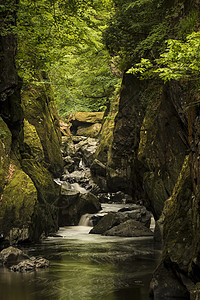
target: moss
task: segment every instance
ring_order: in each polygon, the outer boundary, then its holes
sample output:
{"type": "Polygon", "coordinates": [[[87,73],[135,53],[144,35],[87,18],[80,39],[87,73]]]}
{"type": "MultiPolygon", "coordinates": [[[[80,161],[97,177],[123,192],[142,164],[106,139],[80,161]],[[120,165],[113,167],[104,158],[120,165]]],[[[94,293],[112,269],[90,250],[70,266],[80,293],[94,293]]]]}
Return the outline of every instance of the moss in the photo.
{"type": "Polygon", "coordinates": [[[60,149],[61,141],[61,136],[59,130],[58,131],[59,126],[57,117],[53,110],[54,106],[50,100],[44,92],[39,90],[35,90],[27,92],[29,91],[23,93],[22,102],[26,120],[35,127],[43,148],[45,162],[48,169],[56,176],[60,176],[62,172],[63,166],[63,162],[60,149]]]}
{"type": "Polygon", "coordinates": [[[189,158],[187,155],[184,162],[183,166],[176,184],[173,191],[172,195],[168,201],[165,210],[165,216],[163,236],[164,240],[163,254],[164,258],[169,256],[171,261],[179,265],[182,270],[187,271],[190,263],[191,262],[194,249],[192,244],[195,238],[196,234],[193,230],[194,222],[193,224],[194,206],[192,209],[192,184],[190,175],[189,158]]]}
{"type": "Polygon", "coordinates": [[[156,127],[156,123],[159,113],[159,109],[161,104],[162,86],[163,85],[157,84],[157,87],[154,83],[153,86],[151,85],[144,91],[143,96],[144,97],[145,97],[148,104],[141,128],[140,133],[140,141],[138,150],[138,154],[137,156],[140,161],[143,161],[146,157],[150,157],[150,159],[147,158],[146,162],[149,169],[151,169],[150,163],[154,167],[156,163],[151,159],[156,156],[152,154],[152,150],[156,137],[157,132],[154,128],[156,127]],[[151,148],[151,156],[147,153],[149,149],[147,148],[151,148]]]}
{"type": "Polygon", "coordinates": [[[95,123],[97,124],[94,124],[90,126],[85,126],[81,127],[83,126],[78,127],[76,134],[77,135],[81,136],[85,136],[95,138],[97,137],[101,129],[102,125],[99,123],[95,123]]]}
{"type": "Polygon", "coordinates": [[[107,117],[105,117],[105,118],[100,135],[99,139],[100,141],[100,143],[96,151],[95,156],[98,160],[104,163],[106,163],[107,162],[110,150],[112,144],[114,127],[115,121],[114,123],[115,117],[118,111],[119,101],[119,97],[116,97],[115,101],[112,101],[110,111],[107,117]]]}
{"type": "Polygon", "coordinates": [[[80,125],[83,123],[93,123],[93,124],[97,123],[101,123],[103,119],[104,113],[102,112],[76,112],[73,116],[71,121],[79,126],[80,125]]]}
{"type": "Polygon", "coordinates": [[[33,182],[37,190],[38,194],[38,203],[37,210],[33,218],[33,226],[31,234],[34,238],[34,240],[38,240],[43,232],[46,236],[51,232],[55,232],[58,228],[58,210],[57,208],[58,204],[58,200],[60,192],[60,187],[54,183],[52,176],[48,170],[38,162],[33,159],[23,159],[22,163],[22,167],[25,172],[29,175],[33,182]]]}
{"type": "Polygon", "coordinates": [[[164,203],[164,201],[168,199],[169,195],[167,192],[164,182],[161,177],[157,174],[152,173],[154,172],[147,172],[144,174],[144,178],[143,180],[145,188],[145,191],[148,197],[148,199],[151,199],[150,203],[148,203],[148,206],[152,211],[155,217],[160,215],[163,209],[164,203]],[[163,201],[160,200],[162,199],[163,201]]]}
{"type": "Polygon", "coordinates": [[[49,171],[43,166],[38,162],[37,162],[33,159],[23,159],[22,162],[22,167],[24,171],[28,174],[33,181],[37,189],[40,203],[56,204],[59,193],[59,190],[53,180],[53,178],[49,171]]]}
{"type": "Polygon", "coordinates": [[[39,138],[36,130],[35,127],[26,120],[24,120],[24,142],[27,147],[28,145],[28,148],[31,153],[36,160],[37,161],[41,161],[44,159],[44,155],[42,145],[39,138]]]}
{"type": "Polygon", "coordinates": [[[10,167],[10,177],[9,182],[6,186],[4,191],[1,204],[0,217],[1,218],[0,225],[1,231],[7,236],[12,228],[22,228],[23,226],[28,227],[31,225],[31,219],[34,212],[35,207],[37,203],[37,192],[35,187],[30,177],[21,170],[12,162],[12,170],[10,167]]]}
{"type": "Polygon", "coordinates": [[[0,118],[0,197],[2,193],[7,180],[7,177],[10,161],[11,144],[12,138],[11,133],[4,121],[0,118]]]}
{"type": "Polygon", "coordinates": [[[143,187],[149,203],[148,203],[156,219],[160,217],[165,202],[171,194],[178,177],[181,170],[184,159],[187,152],[187,145],[186,132],[184,132],[184,127],[187,126],[183,121],[184,110],[181,111],[180,107],[179,107],[184,97],[184,89],[174,83],[164,86],[164,87],[158,83],[156,92],[155,90],[155,82],[153,86],[153,92],[149,98],[150,102],[149,102],[140,132],[140,141],[137,158],[143,167],[143,187]]]}

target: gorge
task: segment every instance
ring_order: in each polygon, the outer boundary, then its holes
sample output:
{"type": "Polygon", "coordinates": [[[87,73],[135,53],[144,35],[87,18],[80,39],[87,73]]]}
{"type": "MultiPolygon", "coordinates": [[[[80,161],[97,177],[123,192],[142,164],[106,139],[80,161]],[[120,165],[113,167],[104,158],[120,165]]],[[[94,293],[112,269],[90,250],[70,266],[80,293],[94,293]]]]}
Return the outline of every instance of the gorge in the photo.
{"type": "MultiPolygon", "coordinates": [[[[52,88],[52,73],[62,69],[62,65],[55,65],[55,54],[63,55],[65,31],[61,30],[61,24],[67,15],[76,28],[72,34],[75,38],[74,47],[86,58],[88,51],[78,43],[85,29],[89,35],[100,20],[101,9],[95,1],[84,9],[86,3],[70,4],[66,0],[64,9],[59,1],[41,1],[42,5],[21,1],[23,9],[18,15],[18,1],[10,0],[11,8],[1,1],[0,68],[0,241],[2,249],[10,245],[16,245],[29,254],[41,255],[53,262],[49,269],[42,272],[20,274],[1,268],[1,290],[5,286],[4,299],[14,299],[14,295],[9,292],[9,280],[17,291],[16,281],[20,286],[18,299],[22,299],[22,286],[27,286],[27,299],[133,299],[200,299],[199,196],[199,127],[199,12],[200,4],[199,0],[143,1],[104,1],[112,13],[108,21],[104,9],[102,15],[107,24],[101,34],[112,58],[110,68],[117,81],[104,71],[102,77],[88,85],[88,77],[80,82],[86,91],[69,96],[68,103],[77,95],[85,101],[91,92],[91,100],[86,108],[87,112],[64,112],[61,119],[57,112],[54,97],[58,91],[58,87],[52,88]],[[124,206],[118,217],[108,212],[107,217],[109,225],[104,232],[106,236],[100,236],[98,227],[96,234],[88,234],[90,228],[78,226],[81,216],[87,213],[94,214],[93,225],[100,226],[103,218],[97,214],[107,202],[117,202],[124,206]],[[37,39],[34,31],[38,14],[44,15],[44,23],[51,24],[45,13],[46,6],[53,10],[52,18],[57,25],[52,25],[52,32],[57,42],[58,36],[62,36],[58,49],[49,30],[41,40],[39,29],[37,39]],[[155,221],[154,238],[148,228],[151,215],[155,221]],[[22,12],[27,13],[29,24],[22,27],[22,12]],[[94,111],[94,101],[100,98],[103,102],[97,105],[99,112],[94,111]],[[148,70],[148,61],[141,65],[143,56],[153,62],[148,70]],[[30,32],[23,30],[34,23],[31,41],[30,32]],[[76,279],[79,272],[86,275],[83,281],[76,279]],[[89,27],[80,28],[81,18],[89,27]],[[52,50],[51,57],[42,54],[47,53],[46,47],[52,50]],[[167,50],[165,44],[166,39],[172,41],[167,50]],[[33,44],[24,43],[23,35],[33,44]],[[156,243],[162,247],[161,256],[158,249],[156,243]],[[151,71],[155,66],[156,76],[152,75],[151,71]],[[49,287],[44,290],[41,280],[49,287]],[[30,56],[35,50],[37,59],[30,56]],[[140,225],[145,227],[136,234],[140,225]],[[133,65],[136,71],[128,72],[133,65]],[[28,7],[34,15],[28,15],[28,7]],[[20,71],[15,68],[17,60],[20,71]],[[18,33],[9,29],[18,28],[18,33]],[[16,58],[17,42],[19,54],[16,58]],[[77,283],[77,289],[70,290],[77,283]],[[33,285],[28,284],[29,277],[33,285]],[[52,62],[53,68],[49,71],[52,62]]],[[[77,81],[73,81],[69,70],[66,93],[75,88],[77,81]]],[[[98,47],[99,39],[90,43],[89,48],[98,47]]],[[[58,73],[55,86],[65,78],[58,73]]],[[[64,106],[61,102],[56,106],[61,115],[64,106]]],[[[83,65],[78,61],[78,74],[83,65]]],[[[73,56],[66,57],[65,65],[73,56]]],[[[100,47],[98,52],[105,53],[100,47]]],[[[101,67],[99,60],[97,70],[101,67]]]]}

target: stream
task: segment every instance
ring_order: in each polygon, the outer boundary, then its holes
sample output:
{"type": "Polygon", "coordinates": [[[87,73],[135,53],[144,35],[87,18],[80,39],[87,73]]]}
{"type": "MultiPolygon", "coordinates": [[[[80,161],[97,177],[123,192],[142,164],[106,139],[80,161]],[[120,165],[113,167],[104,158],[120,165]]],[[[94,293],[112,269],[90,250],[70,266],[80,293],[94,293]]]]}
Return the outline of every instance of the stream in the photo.
{"type": "MultiPolygon", "coordinates": [[[[1,300],[44,300],[44,299],[57,300],[148,300],[149,284],[153,270],[156,266],[159,255],[159,251],[155,250],[152,237],[135,238],[115,237],[102,236],[97,234],[88,234],[92,227],[88,226],[67,226],[60,229],[55,237],[48,237],[39,244],[27,247],[23,247],[23,251],[32,256],[41,256],[50,260],[50,268],[36,272],[20,273],[11,272],[7,269],[1,268],[0,273],[1,280],[0,282],[1,300]]],[[[109,209],[104,203],[104,210],[115,209],[119,209],[119,205],[109,205],[109,209]]]]}
{"type": "MultiPolygon", "coordinates": [[[[91,219],[92,215],[86,214],[81,217],[78,226],[69,226],[61,227],[56,235],[47,238],[37,244],[24,246],[20,248],[30,256],[40,256],[50,260],[50,268],[39,270],[35,272],[25,272],[23,273],[13,272],[6,268],[0,268],[0,300],[7,300],[116,300],[145,300],[149,299],[149,286],[152,274],[158,262],[160,251],[155,249],[152,236],[144,237],[133,237],[103,236],[99,234],[89,234],[92,224],[91,219]]],[[[71,145],[72,152],[66,152],[69,142],[66,138],[66,144],[63,149],[64,161],[71,163],[65,167],[65,172],[62,177],[54,180],[57,184],[61,186],[64,196],[68,199],[70,192],[86,194],[94,186],[89,169],[79,157],[77,166],[77,157],[86,156],[95,152],[98,143],[93,139],[85,140],[79,136],[77,143],[71,145]]],[[[125,207],[128,211],[133,209],[133,203],[128,204],[127,200],[129,196],[119,193],[112,194],[108,193],[102,196],[107,196],[108,203],[101,203],[102,210],[95,215],[96,218],[102,217],[109,212],[116,212],[125,207]],[[120,196],[120,202],[116,203],[113,199],[120,196]]],[[[151,229],[153,230],[154,225],[151,221],[151,229]]],[[[140,209],[138,214],[142,216],[140,209]]]]}

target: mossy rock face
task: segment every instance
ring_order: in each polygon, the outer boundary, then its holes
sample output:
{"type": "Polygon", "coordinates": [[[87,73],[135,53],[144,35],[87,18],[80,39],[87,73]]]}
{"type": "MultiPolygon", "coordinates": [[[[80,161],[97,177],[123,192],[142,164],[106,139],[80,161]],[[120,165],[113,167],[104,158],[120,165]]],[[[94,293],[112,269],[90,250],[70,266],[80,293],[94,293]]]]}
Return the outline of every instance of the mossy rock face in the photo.
{"type": "Polygon", "coordinates": [[[27,233],[26,238],[32,238],[29,234],[29,230],[32,225],[32,217],[34,213],[35,209],[37,205],[37,191],[32,181],[29,176],[20,169],[12,162],[9,169],[9,178],[4,190],[2,197],[0,215],[0,230],[7,239],[11,239],[10,242],[12,243],[20,241],[20,237],[16,236],[14,240],[10,236],[11,231],[15,228],[22,230],[26,229],[27,233]]]}
{"type": "Polygon", "coordinates": [[[137,158],[143,167],[143,186],[146,196],[146,206],[148,206],[154,214],[154,218],[158,219],[162,213],[164,202],[168,199],[172,192],[182,167],[185,156],[188,150],[187,137],[187,124],[185,116],[184,104],[185,97],[184,90],[174,83],[167,85],[164,89],[161,85],[157,95],[148,105],[141,129],[140,137],[140,141],[137,158]]]}
{"type": "Polygon", "coordinates": [[[115,191],[121,190],[132,195],[137,190],[134,185],[133,175],[135,172],[133,165],[135,164],[137,152],[139,144],[140,134],[140,130],[144,116],[146,107],[146,99],[142,95],[147,85],[147,81],[141,81],[131,74],[125,74],[123,78],[118,111],[115,121],[112,144],[109,150],[107,167],[107,176],[108,186],[110,190],[115,191]]]}
{"type": "Polygon", "coordinates": [[[61,143],[61,134],[59,130],[59,122],[56,114],[54,104],[50,102],[52,101],[44,91],[32,92],[24,92],[22,98],[22,102],[26,120],[35,127],[43,148],[44,155],[44,159],[47,167],[55,176],[60,176],[62,172],[63,168],[63,162],[60,149],[61,143]]]}
{"type": "MultiPolygon", "coordinates": [[[[162,285],[164,278],[166,282],[166,288],[168,280],[165,276],[168,271],[173,271],[170,277],[175,276],[180,285],[182,278],[183,282],[182,286],[190,287],[191,282],[187,276],[196,283],[199,279],[200,270],[199,257],[200,250],[199,246],[200,236],[199,210],[193,192],[192,179],[190,171],[191,163],[192,165],[191,157],[186,156],[179,176],[170,198],[165,202],[165,206],[162,217],[164,221],[163,230],[163,248],[162,259],[153,277],[152,288],[155,290],[161,291],[163,296],[162,285]],[[160,268],[164,268],[161,275],[160,268]],[[183,277],[179,274],[185,274],[183,277]]],[[[175,290],[170,294],[174,295],[175,290]]]]}
{"type": "Polygon", "coordinates": [[[36,128],[26,120],[24,120],[24,138],[25,148],[29,148],[27,150],[35,159],[35,160],[40,162],[44,160],[44,154],[41,142],[36,130],[36,128]]]}
{"type": "Polygon", "coordinates": [[[10,160],[11,144],[12,138],[11,133],[4,121],[0,118],[0,197],[3,192],[3,190],[5,186],[7,180],[7,176],[9,168],[10,160]]]}
{"type": "Polygon", "coordinates": [[[112,100],[109,113],[104,119],[103,126],[102,124],[102,129],[100,134],[99,139],[100,142],[95,154],[95,158],[96,158],[101,162],[106,164],[108,160],[108,155],[112,144],[114,127],[115,122],[114,122],[116,115],[118,111],[119,101],[119,97],[115,97],[117,98],[114,100],[112,100]]]}
{"type": "Polygon", "coordinates": [[[79,126],[77,130],[76,135],[81,136],[85,136],[94,138],[97,137],[101,129],[102,125],[99,123],[95,123],[95,124],[88,126],[79,126]]]}
{"type": "Polygon", "coordinates": [[[41,203],[56,204],[58,199],[55,197],[59,195],[59,190],[58,186],[54,183],[53,178],[50,172],[43,166],[38,162],[37,162],[33,159],[23,159],[22,162],[22,167],[24,171],[28,174],[33,181],[38,191],[39,201],[41,203]]]}
{"type": "Polygon", "coordinates": [[[164,248],[164,253],[170,257],[171,262],[178,264],[182,270],[187,270],[191,259],[193,250],[192,243],[194,237],[193,224],[193,215],[195,212],[195,207],[192,207],[192,183],[190,174],[189,159],[190,158],[186,157],[181,171],[177,182],[175,186],[171,197],[167,204],[167,207],[165,213],[165,218],[163,230],[164,248]]]}
{"type": "Polygon", "coordinates": [[[70,121],[74,126],[78,126],[83,124],[84,123],[93,123],[91,124],[100,123],[103,121],[104,112],[76,112],[72,117],[70,120],[70,121]]]}
{"type": "Polygon", "coordinates": [[[92,165],[92,173],[93,179],[98,186],[104,191],[107,191],[107,173],[106,175],[107,167],[108,157],[110,153],[110,149],[112,144],[113,139],[114,123],[115,117],[118,111],[119,99],[119,97],[115,97],[117,98],[111,102],[110,110],[107,116],[105,116],[101,131],[98,138],[99,140],[99,144],[95,153],[94,157],[95,159],[92,165]]]}
{"type": "Polygon", "coordinates": [[[35,227],[32,230],[32,234],[36,240],[39,239],[42,233],[46,235],[51,232],[55,232],[58,228],[58,208],[57,210],[59,196],[60,192],[60,187],[54,183],[52,176],[49,171],[45,168],[38,162],[33,159],[22,159],[22,167],[25,172],[29,175],[33,182],[37,190],[38,196],[38,201],[37,212],[34,216],[33,221],[35,227]]]}

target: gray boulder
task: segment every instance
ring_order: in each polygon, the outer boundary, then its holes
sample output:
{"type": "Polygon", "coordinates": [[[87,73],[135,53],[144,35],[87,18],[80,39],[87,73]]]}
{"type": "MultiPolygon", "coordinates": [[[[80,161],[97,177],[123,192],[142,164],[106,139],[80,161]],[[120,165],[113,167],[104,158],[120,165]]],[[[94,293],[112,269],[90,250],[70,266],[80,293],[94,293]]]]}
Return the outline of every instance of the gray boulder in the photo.
{"type": "Polygon", "coordinates": [[[129,220],[137,221],[138,223],[147,228],[151,227],[150,226],[151,220],[151,213],[147,211],[145,207],[137,205],[133,205],[132,207],[124,208],[120,210],[117,212],[111,212],[99,218],[94,222],[95,226],[94,227],[90,232],[90,233],[95,234],[103,234],[115,226],[117,226],[129,220]]]}
{"type": "Polygon", "coordinates": [[[18,263],[24,260],[29,258],[29,256],[22,252],[20,249],[11,246],[7,248],[2,250],[0,253],[0,260],[1,264],[8,267],[18,263]]]}
{"type": "Polygon", "coordinates": [[[13,265],[10,269],[13,271],[17,272],[21,272],[34,271],[41,268],[45,268],[49,267],[49,261],[43,258],[38,258],[32,257],[32,258],[25,260],[17,264],[18,265],[13,265]]]}
{"type": "Polygon", "coordinates": [[[141,223],[137,221],[133,220],[128,220],[124,222],[119,224],[119,225],[113,227],[105,232],[103,235],[110,236],[133,237],[148,236],[153,236],[153,234],[151,230],[146,227],[141,223]]]}
{"type": "Polygon", "coordinates": [[[139,207],[132,211],[128,211],[123,213],[129,217],[129,218],[142,223],[142,224],[148,228],[150,227],[151,221],[151,216],[152,216],[150,212],[145,209],[147,208],[143,207],[139,206],[139,207]]]}
{"type": "Polygon", "coordinates": [[[101,206],[96,196],[89,192],[84,194],[79,194],[77,198],[72,201],[68,201],[68,197],[66,195],[65,198],[65,202],[64,204],[64,199],[62,196],[62,206],[60,207],[59,214],[59,226],[78,225],[81,216],[87,213],[91,213],[92,214],[97,212],[101,210],[101,206]]]}
{"type": "Polygon", "coordinates": [[[10,247],[3,249],[0,253],[0,262],[1,262],[3,266],[5,266],[9,268],[13,271],[22,272],[28,271],[32,271],[36,270],[40,268],[45,268],[49,266],[49,261],[43,258],[30,257],[27,255],[21,250],[17,248],[10,246],[10,247]]]}
{"type": "Polygon", "coordinates": [[[107,231],[113,227],[118,225],[126,220],[127,220],[127,216],[126,216],[121,213],[111,213],[113,212],[109,213],[100,219],[100,220],[97,224],[90,232],[92,234],[103,234],[107,231]]]}

